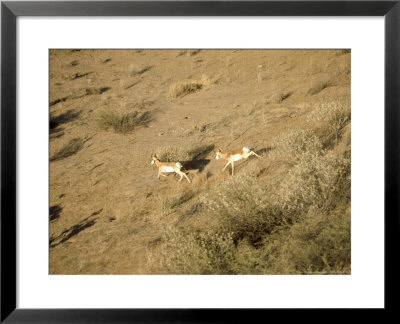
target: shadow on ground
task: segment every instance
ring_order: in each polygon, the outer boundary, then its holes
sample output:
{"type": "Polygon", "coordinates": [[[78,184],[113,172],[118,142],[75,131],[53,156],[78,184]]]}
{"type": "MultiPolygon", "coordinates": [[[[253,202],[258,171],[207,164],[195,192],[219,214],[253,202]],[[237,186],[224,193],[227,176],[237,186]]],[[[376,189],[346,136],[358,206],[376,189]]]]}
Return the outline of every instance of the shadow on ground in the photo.
{"type": "Polygon", "coordinates": [[[60,216],[61,210],[62,212],[62,207],[61,207],[58,205],[54,205],[49,208],[49,220],[52,221],[53,221],[59,218],[60,216]]]}
{"type": "Polygon", "coordinates": [[[198,170],[200,173],[205,167],[205,166],[209,164],[211,160],[209,159],[198,159],[200,160],[183,161],[179,162],[182,164],[182,169],[183,171],[198,170]]]}
{"type": "Polygon", "coordinates": [[[92,226],[96,223],[97,218],[95,218],[89,219],[94,215],[98,215],[101,211],[102,210],[95,212],[91,215],[92,216],[86,218],[79,223],[75,225],[74,225],[68,229],[64,230],[61,234],[56,237],[51,237],[49,241],[50,247],[51,248],[53,248],[67,241],[74,236],[78,234],[82,231],[92,226]]]}

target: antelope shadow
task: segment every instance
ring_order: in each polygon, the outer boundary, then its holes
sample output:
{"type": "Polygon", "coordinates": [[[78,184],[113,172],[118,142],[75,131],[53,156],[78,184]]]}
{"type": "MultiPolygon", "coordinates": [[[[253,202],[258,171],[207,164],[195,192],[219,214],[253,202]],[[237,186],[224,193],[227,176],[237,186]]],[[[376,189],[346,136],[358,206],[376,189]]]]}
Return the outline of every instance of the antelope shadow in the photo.
{"type": "MultiPolygon", "coordinates": [[[[82,231],[94,225],[95,225],[97,218],[90,219],[91,216],[83,220],[79,223],[75,225],[74,225],[68,229],[64,230],[61,234],[56,237],[51,237],[49,241],[50,248],[53,248],[67,241],[74,236],[78,234],[82,231]]],[[[91,215],[97,215],[96,212],[91,215]]],[[[102,212],[101,211],[101,210],[97,212],[98,213],[102,212]]]]}
{"type": "Polygon", "coordinates": [[[184,171],[198,170],[200,173],[205,167],[205,166],[209,164],[211,160],[209,159],[198,159],[200,160],[181,161],[180,162],[182,165],[183,172],[184,171]]]}

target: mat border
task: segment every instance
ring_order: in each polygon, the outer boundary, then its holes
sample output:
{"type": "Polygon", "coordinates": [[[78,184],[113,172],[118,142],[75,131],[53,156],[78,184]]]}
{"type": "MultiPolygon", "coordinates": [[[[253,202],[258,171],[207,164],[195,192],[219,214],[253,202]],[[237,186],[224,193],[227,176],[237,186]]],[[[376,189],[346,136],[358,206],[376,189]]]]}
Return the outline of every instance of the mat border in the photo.
{"type": "MultiPolygon", "coordinates": [[[[399,141],[400,117],[399,113],[400,93],[400,1],[262,1],[85,1],[20,1],[16,2],[6,1],[1,3],[1,199],[1,265],[0,321],[8,323],[86,323],[90,322],[113,323],[159,323],[240,322],[242,318],[251,319],[282,310],[274,309],[73,309],[16,309],[16,134],[16,17],[21,16],[384,16],[385,24],[385,206],[385,311],[395,311],[396,307],[395,295],[399,287],[399,277],[394,266],[398,253],[400,226],[399,164],[400,148],[399,141]]],[[[297,310],[298,315],[305,314],[305,310],[297,310]]],[[[377,310],[381,316],[381,310],[377,310]]]]}

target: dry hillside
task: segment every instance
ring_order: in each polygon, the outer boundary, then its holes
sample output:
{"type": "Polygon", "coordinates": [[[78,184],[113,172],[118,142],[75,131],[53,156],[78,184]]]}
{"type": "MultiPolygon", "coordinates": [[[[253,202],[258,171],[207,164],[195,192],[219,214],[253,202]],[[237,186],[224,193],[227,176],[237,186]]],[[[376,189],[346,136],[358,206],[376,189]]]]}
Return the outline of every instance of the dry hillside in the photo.
{"type": "Polygon", "coordinates": [[[350,273],[350,50],[185,50],[51,50],[49,54],[50,66],[49,138],[50,142],[50,209],[49,224],[50,274],[150,274],[154,273],[233,274],[350,273]],[[226,160],[215,160],[215,152],[220,148],[225,152],[239,149],[246,145],[261,156],[235,162],[235,173],[232,178],[230,166],[223,172],[226,160]],[[162,160],[181,161],[191,183],[175,174],[157,179],[158,168],[150,164],[153,153],[162,160]]]}

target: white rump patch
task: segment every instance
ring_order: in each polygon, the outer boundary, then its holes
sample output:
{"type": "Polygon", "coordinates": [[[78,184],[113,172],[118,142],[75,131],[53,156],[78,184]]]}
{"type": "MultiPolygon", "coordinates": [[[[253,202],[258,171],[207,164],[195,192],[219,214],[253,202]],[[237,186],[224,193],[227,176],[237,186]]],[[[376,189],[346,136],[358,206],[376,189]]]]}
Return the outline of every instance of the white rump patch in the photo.
{"type": "Polygon", "coordinates": [[[172,167],[162,166],[162,172],[168,173],[173,172],[174,172],[174,169],[172,167]]]}
{"type": "Polygon", "coordinates": [[[243,147],[242,151],[243,149],[243,152],[250,152],[250,149],[247,147],[243,147]]]}
{"type": "Polygon", "coordinates": [[[233,161],[237,161],[242,159],[242,156],[239,154],[234,155],[232,157],[233,161]]]}
{"type": "Polygon", "coordinates": [[[176,165],[178,168],[181,168],[182,166],[180,162],[177,162],[176,165]]]}

